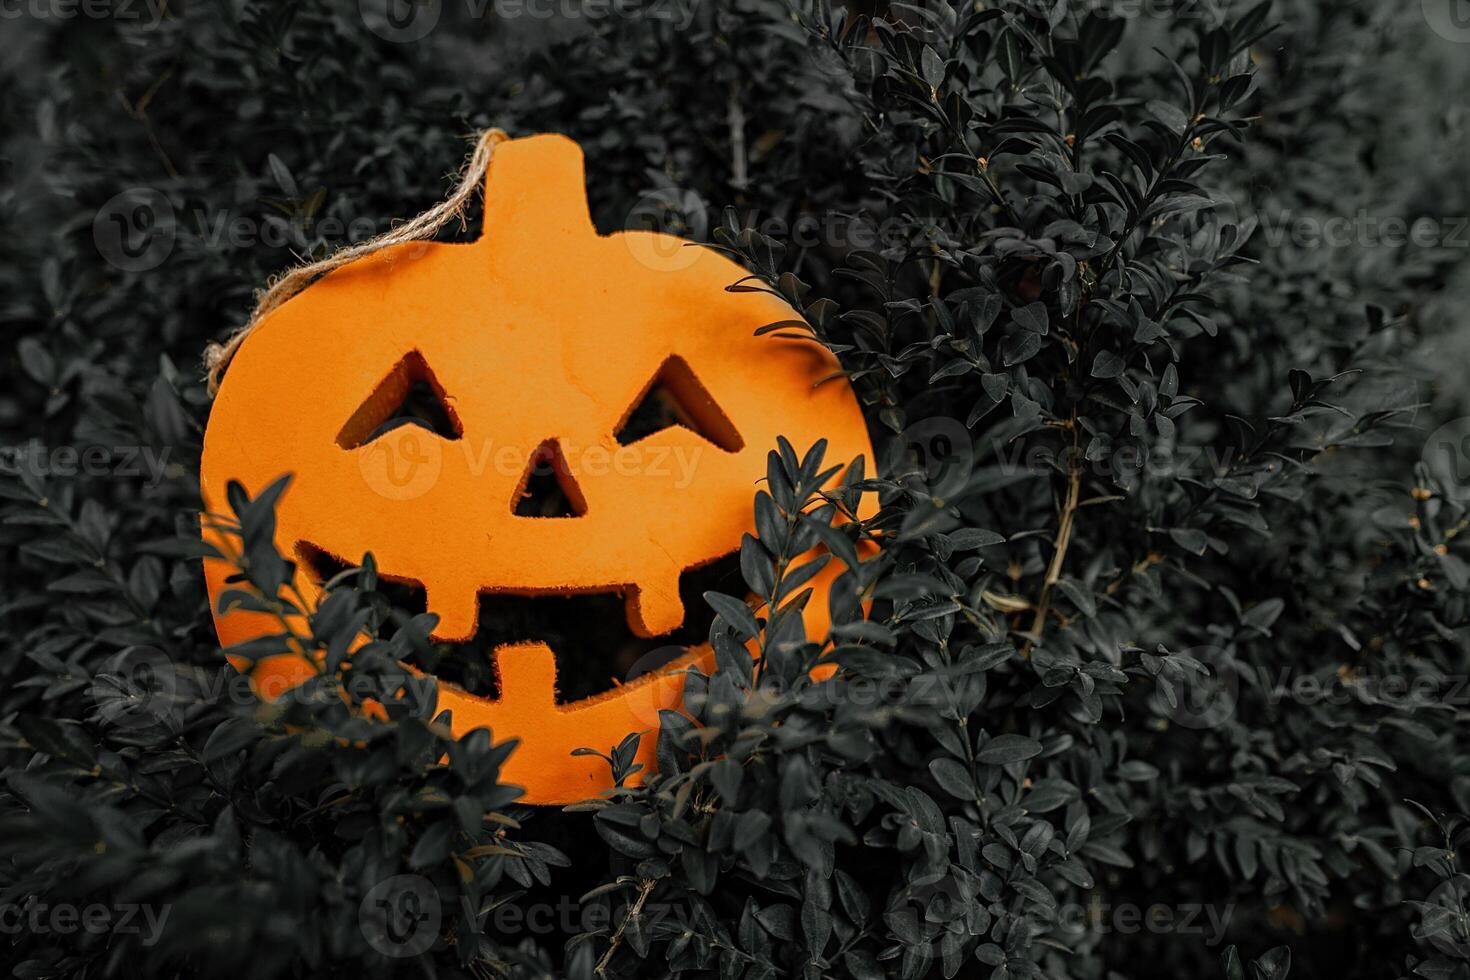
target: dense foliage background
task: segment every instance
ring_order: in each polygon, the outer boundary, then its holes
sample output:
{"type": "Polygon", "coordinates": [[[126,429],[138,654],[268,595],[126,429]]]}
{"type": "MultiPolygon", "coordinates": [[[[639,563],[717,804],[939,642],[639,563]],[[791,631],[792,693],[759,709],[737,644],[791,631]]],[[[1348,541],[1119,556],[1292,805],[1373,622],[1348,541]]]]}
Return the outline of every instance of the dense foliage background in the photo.
{"type": "MultiPolygon", "coordinates": [[[[0,316],[4,323],[0,553],[0,956],[17,976],[655,976],[1306,977],[1470,977],[1470,882],[1460,851],[1470,810],[1470,755],[1465,750],[1470,429],[1464,407],[1468,33],[1445,2],[1075,3],[1034,0],[853,8],[759,0],[578,4],[42,3],[4,8],[0,316]],[[830,501],[814,494],[819,463],[804,445],[777,452],[741,562],[749,586],[779,613],[715,599],[722,671],[691,683],[693,724],[666,717],[656,780],[568,811],[523,808],[496,777],[508,747],[479,736],[451,745],[434,721],[432,682],[403,683],[399,659],[425,656],[422,620],[393,614],[368,561],[310,621],[314,642],[335,650],[364,623],[380,637],[354,659],[352,691],[332,672],[274,707],[260,707],[220,658],[199,573],[196,467],[208,405],[198,355],[248,316],[253,291],[289,264],[378,232],[440,199],[472,133],[568,132],[587,147],[595,216],[604,229],[652,224],[727,248],[804,314],[794,325],[839,353],[864,399],[881,459],[830,501]],[[846,566],[835,635],[804,642],[795,557],[820,537],[846,566]],[[757,633],[766,656],[753,671],[734,641],[757,633]],[[831,681],[805,679],[819,654],[842,664],[831,681]],[[859,493],[882,499],[875,520],[850,517],[859,493]],[[365,693],[389,704],[384,721],[352,710],[365,693]],[[861,563],[851,541],[877,535],[883,552],[861,563]]],[[[251,582],[271,599],[289,570],[270,552],[271,496],[235,501],[251,582]]]]}

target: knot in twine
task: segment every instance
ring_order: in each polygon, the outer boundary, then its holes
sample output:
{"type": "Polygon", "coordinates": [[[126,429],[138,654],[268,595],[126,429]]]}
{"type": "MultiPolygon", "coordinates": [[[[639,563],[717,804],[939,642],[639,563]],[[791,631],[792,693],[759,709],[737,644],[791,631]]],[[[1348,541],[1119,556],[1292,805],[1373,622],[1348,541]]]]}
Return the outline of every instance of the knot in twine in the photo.
{"type": "Polygon", "coordinates": [[[203,354],[208,390],[211,396],[217,394],[223,374],[240,347],[267,316],[323,275],[384,248],[413,241],[431,239],[452,220],[458,220],[464,228],[464,208],[482,185],[496,145],[509,138],[503,130],[492,128],[480,133],[473,151],[460,173],[455,187],[445,200],[402,225],[362,242],[342,248],[319,260],[297,266],[274,277],[265,289],[257,293],[255,307],[246,323],[223,342],[210,343],[203,354]]]}

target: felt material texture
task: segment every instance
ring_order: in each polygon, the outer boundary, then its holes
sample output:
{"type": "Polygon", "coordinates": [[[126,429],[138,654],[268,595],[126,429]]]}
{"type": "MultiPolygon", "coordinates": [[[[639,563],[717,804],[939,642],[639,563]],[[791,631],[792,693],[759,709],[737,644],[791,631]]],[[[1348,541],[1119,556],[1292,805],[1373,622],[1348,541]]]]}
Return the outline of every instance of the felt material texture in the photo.
{"type": "MultiPolygon", "coordinates": [[[[487,173],[483,236],[469,244],[415,243],[393,246],[330,273],[281,306],[244,342],[224,377],[206,431],[200,477],[207,511],[226,513],[225,488],[233,478],[255,494],[284,473],[295,476],[278,509],[278,545],[288,557],[318,551],[354,565],[370,550],[384,577],[420,584],[440,621],[434,638],[458,642],[475,636],[481,594],[533,595],[616,592],[625,598],[629,627],[644,638],[670,634],[685,622],[679,574],[729,555],[753,526],[752,501],[778,434],[802,449],[825,437],[834,463],[873,455],[863,414],[835,358],[814,344],[752,335],[761,325],[798,316],[784,301],[763,292],[726,292],[746,270],[711,250],[656,231],[597,232],[587,212],[583,152],[564,136],[540,135],[501,143],[487,173]],[[560,517],[517,514],[534,470],[550,464],[571,506],[560,517]],[[634,412],[655,387],[669,404],[672,423],[623,444],[634,412]]],[[[583,745],[605,751],[629,731],[656,731],[659,709],[679,706],[685,664],[714,665],[707,645],[597,697],[561,704],[553,652],[541,642],[497,647],[499,698],[479,697],[441,681],[439,707],[450,709],[456,735],[488,725],[496,739],[520,738],[503,775],[526,789],[527,802],[553,804],[586,799],[611,785],[605,762],[569,754],[583,745]]],[[[260,662],[252,677],[265,697],[298,682],[310,667],[285,655],[260,662]]],[[[259,614],[234,611],[215,617],[225,647],[278,628],[259,614]]],[[[840,563],[833,561],[815,580],[806,625],[817,636],[827,629],[826,590],[840,563]]],[[[216,605],[231,569],[222,561],[205,561],[208,587],[216,605]]],[[[638,759],[652,771],[654,737],[643,738],[638,759]]],[[[312,597],[319,587],[303,570],[303,590],[312,597]]]]}

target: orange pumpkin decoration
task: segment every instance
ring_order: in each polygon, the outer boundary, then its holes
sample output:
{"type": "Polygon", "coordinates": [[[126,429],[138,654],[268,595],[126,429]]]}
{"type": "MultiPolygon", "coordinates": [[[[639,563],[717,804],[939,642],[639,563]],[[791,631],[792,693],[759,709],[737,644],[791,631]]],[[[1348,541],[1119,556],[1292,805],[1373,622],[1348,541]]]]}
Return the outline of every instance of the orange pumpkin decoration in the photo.
{"type": "MultiPolygon", "coordinates": [[[[565,137],[544,135],[501,143],[494,154],[486,181],[484,235],[471,244],[413,243],[389,247],[333,271],[273,311],[238,349],[212,408],[200,475],[207,511],[222,512],[230,479],[256,493],[285,472],[296,476],[278,507],[277,546],[308,570],[324,558],[347,564],[371,550],[385,579],[422,585],[427,609],[440,616],[435,640],[466,643],[476,636],[482,603],[565,597],[598,597],[623,604],[628,628],[647,645],[678,635],[691,611],[680,591],[681,576],[737,552],[742,534],[752,529],[752,499],[778,434],[800,447],[828,438],[830,460],[873,459],[863,415],[834,358],[814,344],[752,336],[759,326],[796,315],[769,293],[725,291],[745,270],[714,251],[656,232],[596,233],[587,210],[581,149],[565,137]],[[543,484],[551,490],[539,504],[531,490],[543,484]]],[[[498,739],[521,738],[504,771],[536,804],[585,800],[611,784],[605,762],[569,754],[583,745],[605,751],[629,732],[657,727],[657,708],[679,705],[685,664],[714,664],[707,643],[698,642],[665,666],[590,697],[573,698],[546,642],[503,642],[492,646],[498,690],[493,698],[441,681],[439,707],[451,709],[455,735],[489,725],[498,739]]],[[[300,681],[311,666],[288,654],[261,661],[252,677],[266,697],[300,681]]],[[[234,645],[277,628],[260,614],[232,609],[215,615],[221,644],[234,645]]],[[[817,636],[827,629],[826,591],[840,564],[832,561],[816,579],[806,625],[817,636]]],[[[231,568],[209,560],[205,574],[216,608],[231,568]]],[[[651,770],[655,738],[644,737],[638,759],[651,770]]],[[[320,587],[308,572],[301,587],[313,599],[320,587]]]]}

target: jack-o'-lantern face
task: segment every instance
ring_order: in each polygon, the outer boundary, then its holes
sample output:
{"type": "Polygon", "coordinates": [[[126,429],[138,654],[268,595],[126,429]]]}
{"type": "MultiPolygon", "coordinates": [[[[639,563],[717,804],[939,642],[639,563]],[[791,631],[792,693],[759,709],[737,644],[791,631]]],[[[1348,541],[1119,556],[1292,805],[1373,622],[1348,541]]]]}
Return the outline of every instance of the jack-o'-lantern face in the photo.
{"type": "MultiPolygon", "coordinates": [[[[221,513],[230,479],[256,493],[285,472],[296,476],[278,508],[278,547],[299,562],[309,594],[332,569],[372,552],[384,578],[410,589],[439,620],[434,639],[460,645],[441,660],[440,707],[451,709],[456,735],[488,724],[497,739],[520,737],[504,777],[526,787],[529,802],[558,803],[587,798],[610,784],[604,762],[569,754],[580,746],[605,750],[627,733],[657,726],[657,708],[679,704],[682,665],[709,657],[704,589],[745,594],[731,561],[752,521],[752,500],[778,434],[800,447],[828,438],[830,460],[873,459],[864,420],[835,359],[814,344],[752,336],[757,328],[795,313],[769,293],[726,291],[745,271],[717,253],[653,231],[597,235],[587,212],[581,150],[566,138],[546,135],[502,143],[489,166],[483,237],[471,244],[416,243],[391,247],[332,272],[273,312],[240,348],[220,389],[207,429],[201,476],[207,510],[221,513]],[[654,649],[677,651],[667,668],[630,679],[629,667],[654,649]]],[[[255,613],[232,611],[216,615],[221,643],[234,644],[273,629],[255,613]]],[[[304,676],[304,662],[279,656],[256,667],[256,683],[280,687],[304,676]]],[[[833,561],[815,581],[807,629],[824,632],[833,561]]],[[[231,569],[213,560],[205,569],[216,602],[231,569]]],[[[651,769],[654,738],[644,738],[640,758],[651,769]]]]}

